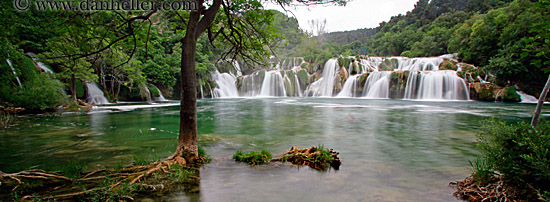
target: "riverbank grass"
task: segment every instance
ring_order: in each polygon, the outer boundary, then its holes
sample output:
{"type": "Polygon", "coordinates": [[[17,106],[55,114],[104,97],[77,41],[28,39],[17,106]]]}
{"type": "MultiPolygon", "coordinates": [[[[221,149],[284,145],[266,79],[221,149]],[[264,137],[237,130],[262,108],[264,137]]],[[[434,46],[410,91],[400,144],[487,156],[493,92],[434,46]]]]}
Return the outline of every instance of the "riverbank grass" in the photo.
{"type": "Polygon", "coordinates": [[[483,122],[483,126],[477,135],[478,139],[478,146],[481,152],[480,156],[472,162],[470,162],[473,172],[471,176],[462,181],[450,183],[458,189],[454,194],[459,198],[469,201],[550,201],[550,122],[542,120],[536,129],[527,123],[523,122],[515,124],[509,124],[493,119],[483,122]]]}
{"type": "Polygon", "coordinates": [[[199,147],[201,152],[198,160],[190,162],[177,158],[168,160],[151,161],[143,158],[135,157],[133,162],[125,167],[123,162],[116,163],[115,167],[84,172],[86,163],[70,161],[62,165],[50,166],[44,166],[46,170],[39,169],[27,170],[8,174],[0,171],[0,201],[6,200],[21,201],[133,201],[136,196],[158,194],[169,192],[182,188],[191,189],[199,184],[200,176],[199,169],[202,164],[209,161],[204,149],[199,147]]]}

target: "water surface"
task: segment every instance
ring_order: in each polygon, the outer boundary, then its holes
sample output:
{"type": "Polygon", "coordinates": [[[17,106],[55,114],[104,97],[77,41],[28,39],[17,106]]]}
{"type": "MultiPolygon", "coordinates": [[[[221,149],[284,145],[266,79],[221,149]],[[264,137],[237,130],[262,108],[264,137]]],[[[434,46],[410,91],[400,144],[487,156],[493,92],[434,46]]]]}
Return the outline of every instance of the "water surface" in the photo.
{"type": "MultiPolygon", "coordinates": [[[[215,159],[201,169],[200,191],[193,193],[177,193],[163,198],[175,201],[201,200],[206,201],[453,201],[452,189],[447,186],[449,182],[463,179],[469,175],[468,160],[475,159],[475,132],[480,126],[480,121],[492,117],[504,119],[508,121],[529,120],[535,104],[523,104],[486,103],[469,101],[455,102],[334,98],[254,98],[202,100],[198,101],[198,120],[199,144],[215,159]],[[294,145],[305,147],[323,145],[339,152],[343,163],[339,171],[319,172],[306,167],[298,167],[282,164],[254,167],[232,161],[231,156],[238,150],[246,151],[266,149],[275,154],[283,153],[294,145]]],[[[28,116],[10,129],[0,130],[0,171],[65,162],[69,160],[86,161],[91,169],[114,165],[119,162],[130,163],[135,156],[140,158],[157,159],[170,155],[175,149],[179,124],[179,106],[174,103],[158,105],[132,105],[99,107],[88,113],[69,113],[54,115],[28,116]]],[[[548,118],[549,112],[544,109],[543,118],[548,118]]]]}

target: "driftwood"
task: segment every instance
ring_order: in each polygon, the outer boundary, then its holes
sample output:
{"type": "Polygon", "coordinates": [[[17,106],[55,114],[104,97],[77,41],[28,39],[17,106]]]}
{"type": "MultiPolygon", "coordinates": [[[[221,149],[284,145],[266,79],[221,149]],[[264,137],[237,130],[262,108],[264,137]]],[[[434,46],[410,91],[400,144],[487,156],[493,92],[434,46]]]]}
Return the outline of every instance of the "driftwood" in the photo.
{"type": "Polygon", "coordinates": [[[281,157],[270,160],[272,161],[285,162],[289,162],[295,165],[302,166],[306,165],[314,169],[321,170],[325,170],[330,167],[334,169],[338,170],[341,164],[341,162],[338,156],[339,152],[335,152],[331,149],[327,150],[313,146],[309,148],[305,149],[301,149],[297,146],[293,146],[289,151],[284,153],[281,157]]]}
{"type": "Polygon", "coordinates": [[[453,195],[458,198],[466,201],[477,202],[542,202],[544,200],[533,187],[527,184],[524,186],[519,186],[519,183],[507,184],[501,176],[493,176],[488,182],[483,184],[476,180],[472,175],[462,181],[452,182],[448,185],[457,189],[453,195]]]}

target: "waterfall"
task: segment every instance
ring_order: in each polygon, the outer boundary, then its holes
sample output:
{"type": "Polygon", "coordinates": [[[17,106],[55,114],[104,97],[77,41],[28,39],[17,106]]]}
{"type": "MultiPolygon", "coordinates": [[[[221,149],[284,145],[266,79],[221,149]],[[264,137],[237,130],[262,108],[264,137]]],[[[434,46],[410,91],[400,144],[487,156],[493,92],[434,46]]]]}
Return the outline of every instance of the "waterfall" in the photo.
{"type": "Polygon", "coordinates": [[[363,92],[363,96],[367,98],[389,98],[389,85],[391,72],[387,71],[384,71],[380,72],[374,72],[370,74],[365,83],[364,89],[363,92]]]}
{"type": "Polygon", "coordinates": [[[297,90],[298,94],[299,97],[303,97],[303,94],[300,87],[300,83],[297,75],[296,74],[294,75],[295,79],[295,93],[297,90]]]}
{"type": "Polygon", "coordinates": [[[443,70],[441,71],[415,72],[410,73],[407,83],[405,94],[405,99],[413,99],[436,100],[469,100],[469,96],[468,89],[463,79],[457,76],[456,72],[451,70],[443,70]]]}
{"type": "Polygon", "coordinates": [[[203,86],[201,83],[200,85],[201,99],[205,99],[204,98],[203,86]]]}
{"type": "Polygon", "coordinates": [[[99,105],[110,104],[106,97],[104,95],[103,91],[99,88],[95,82],[86,82],[87,92],[87,100],[86,100],[88,104],[97,105],[99,105]]]}
{"type": "Polygon", "coordinates": [[[444,57],[434,57],[416,58],[412,58],[394,57],[398,59],[399,63],[398,70],[401,71],[434,71],[439,70],[439,65],[444,61],[444,57]]]}
{"type": "Polygon", "coordinates": [[[320,79],[311,84],[306,91],[305,95],[309,95],[311,93],[313,97],[324,96],[333,96],[333,92],[335,79],[338,72],[337,70],[338,68],[338,60],[336,59],[331,59],[326,62],[322,73],[323,77],[320,79]]]}
{"type": "Polygon", "coordinates": [[[339,97],[355,97],[357,90],[357,84],[361,75],[359,74],[355,74],[357,75],[350,76],[346,81],[342,89],[338,95],[336,96],[339,97]]]}
{"type": "Polygon", "coordinates": [[[520,94],[521,99],[521,103],[537,103],[538,101],[539,100],[535,97],[527,94],[521,91],[516,91],[519,96],[520,94]]]}
{"type": "Polygon", "coordinates": [[[272,70],[274,71],[269,71],[265,73],[265,77],[263,81],[261,89],[260,96],[273,96],[286,97],[286,91],[284,87],[284,80],[282,76],[280,71],[276,70],[272,70]]]}
{"type": "MultiPolygon", "coordinates": [[[[168,101],[163,95],[161,90],[157,87],[159,94],[159,96],[154,98],[155,101],[159,101],[161,102],[168,101]]],[[[202,84],[201,86],[201,94],[202,92],[202,84]]]]}
{"type": "Polygon", "coordinates": [[[237,60],[233,60],[233,64],[237,72],[237,76],[242,76],[242,71],[240,66],[237,60]]]}
{"type": "Polygon", "coordinates": [[[404,99],[412,99],[416,98],[416,95],[418,87],[417,83],[419,75],[419,72],[415,71],[409,73],[407,81],[405,90],[404,99]]]}
{"type": "Polygon", "coordinates": [[[11,62],[11,60],[7,59],[6,60],[6,61],[11,68],[12,71],[15,76],[18,83],[20,87],[21,89],[22,87],[22,85],[20,80],[16,73],[16,72],[11,62]]]}
{"type": "Polygon", "coordinates": [[[259,72],[255,72],[255,73],[241,77],[240,95],[246,97],[254,97],[259,95],[261,91],[261,87],[263,82],[262,78],[259,74],[259,72]]]}
{"type": "Polygon", "coordinates": [[[212,94],[213,99],[214,98],[233,97],[238,97],[238,91],[236,85],[236,77],[233,75],[226,73],[221,73],[217,70],[212,76],[212,78],[215,82],[217,85],[212,94]]]}
{"type": "Polygon", "coordinates": [[[44,64],[45,63],[40,62],[36,62],[37,66],[45,72],[52,74],[53,74],[55,73],[44,64]]]}

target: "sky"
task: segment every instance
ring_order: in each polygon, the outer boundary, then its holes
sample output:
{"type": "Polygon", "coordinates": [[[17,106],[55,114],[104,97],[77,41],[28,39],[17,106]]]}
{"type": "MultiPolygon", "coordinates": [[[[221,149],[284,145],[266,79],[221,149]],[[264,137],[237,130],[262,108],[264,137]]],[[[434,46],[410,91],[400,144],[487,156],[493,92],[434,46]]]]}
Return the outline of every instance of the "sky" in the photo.
{"type": "MultiPolygon", "coordinates": [[[[376,27],[383,21],[389,21],[391,17],[399,14],[403,14],[413,9],[415,4],[419,0],[353,0],[344,7],[331,5],[306,6],[301,6],[286,8],[293,13],[298,20],[301,28],[305,30],[310,30],[308,23],[309,20],[321,20],[326,19],[327,23],[326,27],[328,32],[354,30],[362,28],[372,28],[376,27]]],[[[281,7],[273,4],[269,4],[265,6],[269,9],[274,9],[282,11],[281,7]]],[[[292,16],[289,12],[287,15],[292,16]]]]}

